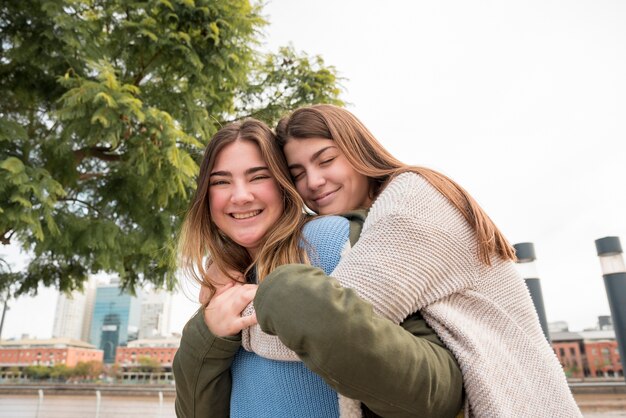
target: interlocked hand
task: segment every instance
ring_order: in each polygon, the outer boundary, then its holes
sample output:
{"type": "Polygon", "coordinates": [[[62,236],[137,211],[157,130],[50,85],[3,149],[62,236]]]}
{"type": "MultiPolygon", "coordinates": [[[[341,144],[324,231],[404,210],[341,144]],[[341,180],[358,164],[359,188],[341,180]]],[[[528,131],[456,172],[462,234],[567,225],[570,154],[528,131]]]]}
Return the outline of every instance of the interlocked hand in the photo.
{"type": "Polygon", "coordinates": [[[241,316],[242,312],[250,302],[254,299],[258,285],[248,284],[243,285],[232,281],[230,283],[222,285],[213,296],[204,311],[204,319],[210,331],[215,335],[219,337],[232,336],[238,334],[242,329],[247,328],[257,323],[256,315],[245,316],[241,316]]]}

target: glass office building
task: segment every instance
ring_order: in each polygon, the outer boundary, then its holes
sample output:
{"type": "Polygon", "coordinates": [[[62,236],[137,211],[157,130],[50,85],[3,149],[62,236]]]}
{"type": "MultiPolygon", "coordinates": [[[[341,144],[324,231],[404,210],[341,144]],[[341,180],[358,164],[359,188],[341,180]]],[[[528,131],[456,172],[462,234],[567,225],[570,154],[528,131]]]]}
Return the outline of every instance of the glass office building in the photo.
{"type": "Polygon", "coordinates": [[[109,285],[99,285],[96,291],[90,336],[90,342],[104,352],[104,363],[115,363],[116,350],[118,346],[126,346],[128,342],[136,339],[139,326],[141,305],[139,297],[133,297],[129,293],[121,291],[117,283],[109,285]]]}

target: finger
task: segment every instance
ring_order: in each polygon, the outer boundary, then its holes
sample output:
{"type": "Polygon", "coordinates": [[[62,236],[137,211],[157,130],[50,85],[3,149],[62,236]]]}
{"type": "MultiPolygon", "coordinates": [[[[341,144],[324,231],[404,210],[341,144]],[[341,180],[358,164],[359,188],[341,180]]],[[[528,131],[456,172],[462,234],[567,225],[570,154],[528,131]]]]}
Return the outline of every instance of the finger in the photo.
{"type": "Polygon", "coordinates": [[[233,304],[234,308],[241,312],[250,304],[254,298],[257,290],[256,286],[252,288],[245,288],[243,285],[239,290],[238,288],[235,296],[234,294],[233,304]]]}
{"type": "Polygon", "coordinates": [[[221,284],[217,284],[216,286],[216,290],[213,296],[214,297],[224,294],[235,286],[236,286],[236,283],[230,282],[229,283],[221,284]]]}
{"type": "Polygon", "coordinates": [[[250,297],[253,299],[258,289],[258,285],[250,284],[245,284],[247,285],[242,285],[240,290],[239,291],[241,295],[246,295],[246,297],[250,297]]]}
{"type": "Polygon", "coordinates": [[[252,301],[256,295],[257,289],[258,291],[258,286],[256,285],[250,285],[250,287],[248,287],[244,290],[243,294],[249,299],[248,302],[248,303],[252,301]]]}
{"type": "Polygon", "coordinates": [[[199,295],[198,298],[199,303],[203,305],[208,304],[210,298],[211,292],[208,286],[202,285],[200,289],[199,295]]]}
{"type": "Polygon", "coordinates": [[[240,330],[245,329],[257,324],[257,322],[256,315],[249,315],[251,316],[242,317],[234,321],[233,323],[239,331],[240,330]]]}
{"type": "Polygon", "coordinates": [[[246,289],[258,289],[258,285],[256,284],[243,284],[242,287],[246,289]]]}
{"type": "Polygon", "coordinates": [[[247,304],[246,300],[250,300],[250,296],[244,293],[251,291],[242,289],[242,286],[238,284],[230,284],[222,288],[212,297],[206,308],[207,310],[229,312],[228,315],[239,316],[247,304]]]}

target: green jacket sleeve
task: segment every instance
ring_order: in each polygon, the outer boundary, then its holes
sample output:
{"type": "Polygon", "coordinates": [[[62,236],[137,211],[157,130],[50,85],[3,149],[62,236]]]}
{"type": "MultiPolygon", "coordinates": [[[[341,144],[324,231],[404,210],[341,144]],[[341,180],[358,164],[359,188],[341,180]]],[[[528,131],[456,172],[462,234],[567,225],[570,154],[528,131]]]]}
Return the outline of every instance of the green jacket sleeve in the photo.
{"type": "Polygon", "coordinates": [[[286,265],[278,268],[260,284],[254,303],[258,321],[264,332],[278,336],[286,346],[296,352],[305,364],[341,394],[361,401],[374,413],[380,416],[397,418],[416,417],[454,417],[462,408],[462,376],[458,365],[453,356],[419,315],[410,317],[401,327],[374,314],[372,306],[363,300],[351,289],[343,288],[336,279],[326,276],[320,269],[303,265],[286,265]]]}
{"type": "Polygon", "coordinates": [[[202,308],[188,322],[184,328],[180,345],[173,362],[173,369],[176,386],[176,392],[175,409],[177,417],[192,418],[203,418],[207,417],[228,418],[230,405],[231,381],[230,367],[234,357],[241,344],[240,337],[219,338],[212,334],[205,323],[202,308]]]}

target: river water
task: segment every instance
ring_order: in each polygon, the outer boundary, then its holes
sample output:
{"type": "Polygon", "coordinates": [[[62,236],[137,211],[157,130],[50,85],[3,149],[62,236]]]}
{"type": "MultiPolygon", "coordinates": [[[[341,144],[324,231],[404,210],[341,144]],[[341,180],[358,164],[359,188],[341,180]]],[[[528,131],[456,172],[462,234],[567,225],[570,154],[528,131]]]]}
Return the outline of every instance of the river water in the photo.
{"type": "MultiPolygon", "coordinates": [[[[175,418],[174,403],[174,396],[159,397],[158,393],[153,396],[118,396],[104,392],[100,399],[99,406],[97,396],[93,395],[85,396],[45,395],[41,401],[37,394],[31,395],[19,395],[7,394],[0,395],[0,418],[135,418],[175,418]]],[[[577,401],[583,412],[584,418],[626,418],[626,400],[623,394],[595,394],[591,395],[576,395],[577,401]]]]}
{"type": "Polygon", "coordinates": [[[0,418],[107,418],[134,417],[175,418],[174,405],[174,398],[165,396],[161,401],[157,395],[153,397],[145,396],[139,397],[109,396],[105,393],[101,396],[99,406],[96,396],[70,396],[56,395],[44,396],[41,403],[37,395],[0,395],[0,418]]]}

